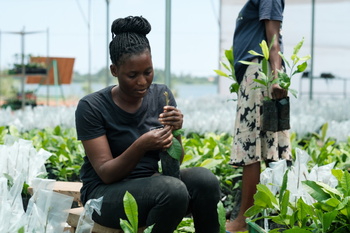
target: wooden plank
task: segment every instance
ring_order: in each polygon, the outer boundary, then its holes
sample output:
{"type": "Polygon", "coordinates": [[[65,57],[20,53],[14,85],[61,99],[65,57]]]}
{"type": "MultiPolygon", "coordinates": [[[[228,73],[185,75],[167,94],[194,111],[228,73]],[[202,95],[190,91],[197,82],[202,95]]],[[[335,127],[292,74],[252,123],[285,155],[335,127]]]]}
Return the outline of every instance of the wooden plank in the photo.
{"type": "MultiPolygon", "coordinates": [[[[69,211],[69,215],[67,221],[67,223],[71,226],[75,228],[77,227],[80,215],[83,212],[84,208],[82,207],[78,208],[74,208],[69,211]]],[[[95,233],[122,233],[124,232],[120,229],[115,229],[102,226],[96,223],[95,222],[93,228],[92,232],[95,233]]]]}
{"type": "MultiPolygon", "coordinates": [[[[56,181],[53,188],[53,191],[70,196],[71,196],[75,199],[72,200],[75,201],[79,203],[80,205],[80,190],[82,186],[82,183],[80,182],[72,182],[60,181],[56,181]]],[[[33,194],[33,189],[34,188],[30,187],[29,186],[28,191],[32,196],[33,194]]]]}
{"type": "Polygon", "coordinates": [[[80,190],[82,186],[82,183],[80,182],[70,182],[60,181],[56,181],[53,188],[53,191],[64,194],[70,196],[71,196],[75,199],[72,200],[75,201],[79,203],[81,203],[80,200],[80,190]]]}

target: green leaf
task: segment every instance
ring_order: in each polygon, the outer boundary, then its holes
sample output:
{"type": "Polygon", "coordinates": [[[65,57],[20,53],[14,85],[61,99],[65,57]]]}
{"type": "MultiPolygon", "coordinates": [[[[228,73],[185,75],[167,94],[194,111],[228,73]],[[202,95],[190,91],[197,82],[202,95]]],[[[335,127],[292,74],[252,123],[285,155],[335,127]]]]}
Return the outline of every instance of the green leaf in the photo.
{"type": "Polygon", "coordinates": [[[340,181],[340,185],[342,189],[343,191],[344,189],[344,195],[346,196],[350,196],[350,176],[349,172],[344,172],[342,177],[340,181]]]}
{"type": "Polygon", "coordinates": [[[128,221],[121,219],[120,220],[120,225],[124,233],[135,233],[132,227],[128,221]]]}
{"type": "Polygon", "coordinates": [[[341,186],[342,186],[341,181],[342,178],[344,173],[342,170],[338,169],[332,169],[332,171],[331,171],[333,176],[335,176],[338,181],[340,185],[341,186]]]}
{"type": "Polygon", "coordinates": [[[143,233],[151,233],[155,224],[154,224],[150,226],[145,229],[143,233]]]}
{"type": "Polygon", "coordinates": [[[229,77],[229,75],[228,75],[224,72],[220,70],[214,70],[214,72],[220,76],[227,77],[229,77]]]}
{"type": "Polygon", "coordinates": [[[265,75],[267,78],[268,76],[268,80],[270,80],[270,74],[268,73],[269,69],[269,66],[268,59],[263,59],[261,63],[262,71],[265,75]]]}
{"type": "Polygon", "coordinates": [[[222,233],[226,233],[225,222],[226,224],[226,211],[224,207],[222,202],[220,200],[217,205],[218,219],[220,227],[220,231],[218,232],[222,233]]]}
{"type": "Polygon", "coordinates": [[[297,72],[300,73],[306,70],[307,66],[308,66],[307,62],[303,62],[303,63],[297,66],[297,72]]]}
{"type": "Polygon", "coordinates": [[[297,91],[293,89],[289,89],[289,92],[296,98],[297,98],[297,94],[298,92],[297,91]]]}
{"type": "Polygon", "coordinates": [[[287,187],[288,176],[289,170],[286,170],[286,171],[283,176],[283,179],[282,184],[280,190],[279,201],[281,204],[282,200],[283,195],[284,197],[284,192],[286,191],[287,187]]]}
{"type": "Polygon", "coordinates": [[[20,233],[24,233],[25,231],[25,227],[23,225],[20,229],[19,228],[17,232],[20,233]]]}
{"type": "Polygon", "coordinates": [[[265,208],[266,207],[256,206],[258,205],[254,205],[252,206],[246,210],[246,213],[245,211],[244,216],[248,217],[252,217],[262,212],[265,208]]]}
{"type": "Polygon", "coordinates": [[[258,79],[253,79],[254,81],[264,86],[266,86],[266,82],[262,80],[258,79]]]}
{"type": "Polygon", "coordinates": [[[323,191],[323,188],[314,181],[306,180],[307,181],[302,181],[302,183],[307,192],[316,200],[320,202],[321,202],[330,198],[330,195],[323,191]]]}
{"type": "Polygon", "coordinates": [[[299,52],[303,44],[304,40],[304,38],[302,38],[302,40],[295,46],[293,51],[293,55],[297,55],[299,52]]]}
{"type": "Polygon", "coordinates": [[[238,93],[239,89],[239,84],[238,83],[234,83],[230,85],[230,93],[238,93]]]}
{"type": "Polygon", "coordinates": [[[256,56],[264,57],[264,55],[252,50],[248,51],[249,54],[256,56]]]}
{"type": "Polygon", "coordinates": [[[277,199],[266,185],[258,184],[257,186],[257,190],[258,192],[254,195],[254,205],[256,202],[256,204],[261,206],[265,206],[269,208],[273,208],[278,207],[278,203],[277,199]],[[257,194],[258,194],[256,197],[255,196],[257,194]]]}
{"type": "Polygon", "coordinates": [[[130,223],[134,232],[136,233],[138,229],[138,209],[136,201],[134,197],[127,191],[126,192],[123,199],[124,209],[125,212],[128,220],[130,223]]]}
{"type": "Polygon", "coordinates": [[[331,212],[324,213],[322,219],[322,226],[323,232],[327,232],[327,231],[333,222],[336,217],[338,213],[338,212],[339,211],[335,210],[331,212]]]}
{"type": "Polygon", "coordinates": [[[176,129],[178,130],[174,130],[172,133],[174,137],[177,137],[184,134],[184,129],[176,129]]]}
{"type": "Polygon", "coordinates": [[[231,46],[231,49],[227,50],[225,50],[225,56],[227,60],[228,60],[230,64],[233,64],[234,59],[233,56],[233,49],[231,46]]]}
{"type": "Polygon", "coordinates": [[[285,216],[287,214],[289,201],[290,193],[289,189],[288,191],[287,189],[284,193],[283,198],[282,196],[282,201],[280,205],[280,209],[281,209],[280,211],[281,215],[285,216]]]}
{"type": "Polygon", "coordinates": [[[267,61],[269,60],[269,49],[265,40],[264,40],[260,43],[260,47],[261,47],[264,59],[267,61]]]}
{"type": "Polygon", "coordinates": [[[180,160],[182,155],[182,146],[180,142],[174,137],[172,139],[172,144],[167,150],[168,154],[173,158],[177,160],[180,160]]]}
{"type": "Polygon", "coordinates": [[[291,67],[288,61],[285,57],[284,54],[279,51],[278,53],[281,57],[286,65],[290,68],[291,68],[291,67]]]}
{"type": "Polygon", "coordinates": [[[232,73],[232,70],[231,65],[229,66],[225,63],[221,61],[220,60],[220,64],[228,71],[232,73]]]}
{"type": "Polygon", "coordinates": [[[306,224],[306,223],[309,218],[308,216],[313,216],[312,208],[304,202],[302,198],[299,198],[297,201],[297,210],[298,208],[297,215],[298,221],[302,223],[302,225],[306,224]]]}
{"type": "Polygon", "coordinates": [[[206,159],[198,166],[207,168],[209,169],[215,167],[220,164],[221,164],[222,160],[213,159],[209,158],[210,159],[206,159]]]}
{"type": "Polygon", "coordinates": [[[241,63],[247,65],[259,65],[259,63],[253,62],[245,61],[241,60],[243,61],[238,61],[241,63]]]}

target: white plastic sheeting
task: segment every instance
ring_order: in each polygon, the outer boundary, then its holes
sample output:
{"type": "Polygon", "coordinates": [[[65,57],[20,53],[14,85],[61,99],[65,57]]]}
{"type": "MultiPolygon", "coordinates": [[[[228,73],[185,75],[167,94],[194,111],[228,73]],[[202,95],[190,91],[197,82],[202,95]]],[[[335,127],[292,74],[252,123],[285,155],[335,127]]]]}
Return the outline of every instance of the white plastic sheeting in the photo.
{"type": "MultiPolygon", "coordinates": [[[[303,99],[296,99],[291,96],[291,132],[295,132],[301,137],[309,133],[318,132],[323,124],[328,123],[327,137],[333,137],[340,141],[346,141],[350,135],[350,112],[348,108],[350,105],[350,99],[332,98],[321,98],[313,100],[303,99]]],[[[191,132],[200,133],[212,132],[219,133],[227,133],[232,134],[233,132],[236,108],[236,102],[229,97],[215,95],[197,98],[177,99],[178,107],[184,113],[184,123],[183,127],[187,133],[191,132]]],[[[28,107],[24,110],[11,111],[10,109],[0,109],[0,126],[14,125],[21,131],[31,130],[35,128],[42,129],[48,127],[54,127],[58,125],[64,128],[71,127],[75,127],[75,107],[55,106],[57,107],[41,106],[32,109],[28,107]]]]}
{"type": "MultiPolygon", "coordinates": [[[[298,148],[296,150],[296,160],[293,166],[289,170],[287,177],[287,188],[291,193],[290,197],[290,201],[295,202],[301,197],[307,204],[311,204],[315,202],[315,201],[306,190],[303,186],[301,182],[307,180],[321,182],[333,188],[335,188],[338,184],[337,179],[333,176],[331,171],[334,167],[335,163],[331,163],[323,166],[314,166],[309,172],[307,164],[311,157],[304,151],[298,148]]],[[[274,195],[275,194],[280,191],[283,181],[283,176],[280,174],[284,174],[288,170],[285,159],[277,162],[272,162],[270,167],[265,169],[260,175],[260,183],[266,185],[274,195]]]]}
{"type": "Polygon", "coordinates": [[[46,174],[46,170],[44,164],[51,154],[43,149],[36,151],[31,142],[21,139],[17,139],[10,136],[5,137],[5,144],[0,146],[0,216],[0,232],[6,232],[13,233],[17,232],[22,228],[25,233],[29,232],[50,233],[63,232],[65,227],[68,211],[72,205],[73,197],[57,193],[52,191],[55,180],[44,179],[36,178],[41,175],[46,174]],[[33,195],[29,200],[29,202],[26,213],[24,210],[21,193],[25,182],[33,188],[33,195]]]}

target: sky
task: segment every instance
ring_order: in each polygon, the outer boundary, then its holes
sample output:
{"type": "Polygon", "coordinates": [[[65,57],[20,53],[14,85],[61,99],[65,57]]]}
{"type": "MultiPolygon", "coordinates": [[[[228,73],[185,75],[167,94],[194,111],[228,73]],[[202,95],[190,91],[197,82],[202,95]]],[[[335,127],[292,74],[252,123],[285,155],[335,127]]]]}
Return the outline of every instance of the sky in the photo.
{"type": "MultiPolygon", "coordinates": [[[[15,55],[21,53],[21,36],[7,33],[23,31],[30,32],[39,31],[40,33],[25,35],[25,54],[36,56],[67,57],[75,57],[74,70],[84,74],[97,71],[106,66],[107,41],[106,36],[106,0],[0,0],[0,69],[8,68],[12,63],[16,62],[15,55]],[[90,38],[88,27],[89,3],[90,1],[90,38]],[[92,41],[89,47],[89,37],[92,41]]],[[[178,74],[190,74],[194,76],[215,76],[213,70],[218,68],[219,55],[219,28],[218,24],[219,0],[172,0],[171,72],[178,74]]],[[[340,3],[334,2],[317,4],[315,15],[315,36],[314,73],[318,75],[323,72],[330,72],[340,77],[349,78],[350,48],[349,40],[350,36],[350,0],[340,3]]],[[[165,0],[110,0],[110,25],[114,19],[131,15],[141,15],[150,21],[153,29],[148,36],[152,47],[153,63],[155,68],[164,69],[165,59],[165,0]]],[[[285,52],[289,54],[296,43],[305,38],[303,54],[310,54],[311,28],[311,0],[307,0],[300,4],[293,4],[293,0],[286,0],[286,6],[283,27],[285,46],[285,52]]],[[[237,4],[231,12],[234,19],[242,5],[237,4]]],[[[109,41],[112,35],[108,32],[109,41]]],[[[232,31],[235,25],[232,21],[232,31]]]]}
{"type": "MultiPolygon", "coordinates": [[[[106,1],[100,0],[0,0],[0,24],[1,36],[0,41],[1,60],[0,67],[6,68],[16,61],[15,54],[21,54],[21,36],[7,33],[13,31],[18,32],[23,30],[27,32],[42,31],[36,34],[26,34],[25,39],[25,54],[31,54],[35,56],[70,57],[76,57],[74,69],[81,73],[88,73],[91,63],[91,72],[95,72],[106,66],[107,41],[106,36],[107,24],[106,9],[106,1]],[[89,1],[90,5],[90,35],[91,47],[89,47],[89,33],[88,27],[89,17],[89,1]],[[89,61],[89,48],[91,57],[89,61]],[[47,44],[47,33],[49,39],[47,44]]],[[[171,44],[172,48],[171,63],[171,71],[178,74],[188,74],[208,76],[213,73],[213,69],[217,69],[218,47],[218,23],[217,19],[218,5],[218,0],[177,0],[172,2],[172,31],[171,44]]],[[[142,15],[151,23],[152,29],[148,37],[151,44],[154,67],[164,69],[165,59],[165,0],[110,0],[110,24],[117,18],[133,15],[142,15]]],[[[108,32],[109,42],[112,36],[108,32]]]]}

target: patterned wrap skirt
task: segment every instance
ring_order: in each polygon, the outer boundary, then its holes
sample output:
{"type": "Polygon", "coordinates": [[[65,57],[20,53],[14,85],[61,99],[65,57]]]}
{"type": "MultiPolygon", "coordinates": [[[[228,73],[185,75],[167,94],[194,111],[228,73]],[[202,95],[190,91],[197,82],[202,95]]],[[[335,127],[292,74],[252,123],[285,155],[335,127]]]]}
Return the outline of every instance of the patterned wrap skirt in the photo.
{"type": "MultiPolygon", "coordinates": [[[[255,65],[249,65],[244,76],[238,93],[237,108],[234,132],[234,140],[232,148],[231,158],[229,163],[232,165],[243,166],[262,161],[277,161],[281,159],[291,160],[291,150],[289,134],[289,130],[275,132],[265,131],[267,132],[261,131],[261,124],[263,115],[261,109],[264,95],[269,94],[265,87],[257,88],[262,86],[253,79],[259,79],[261,66],[255,65]]],[[[252,62],[258,62],[257,59],[252,62]]]]}

